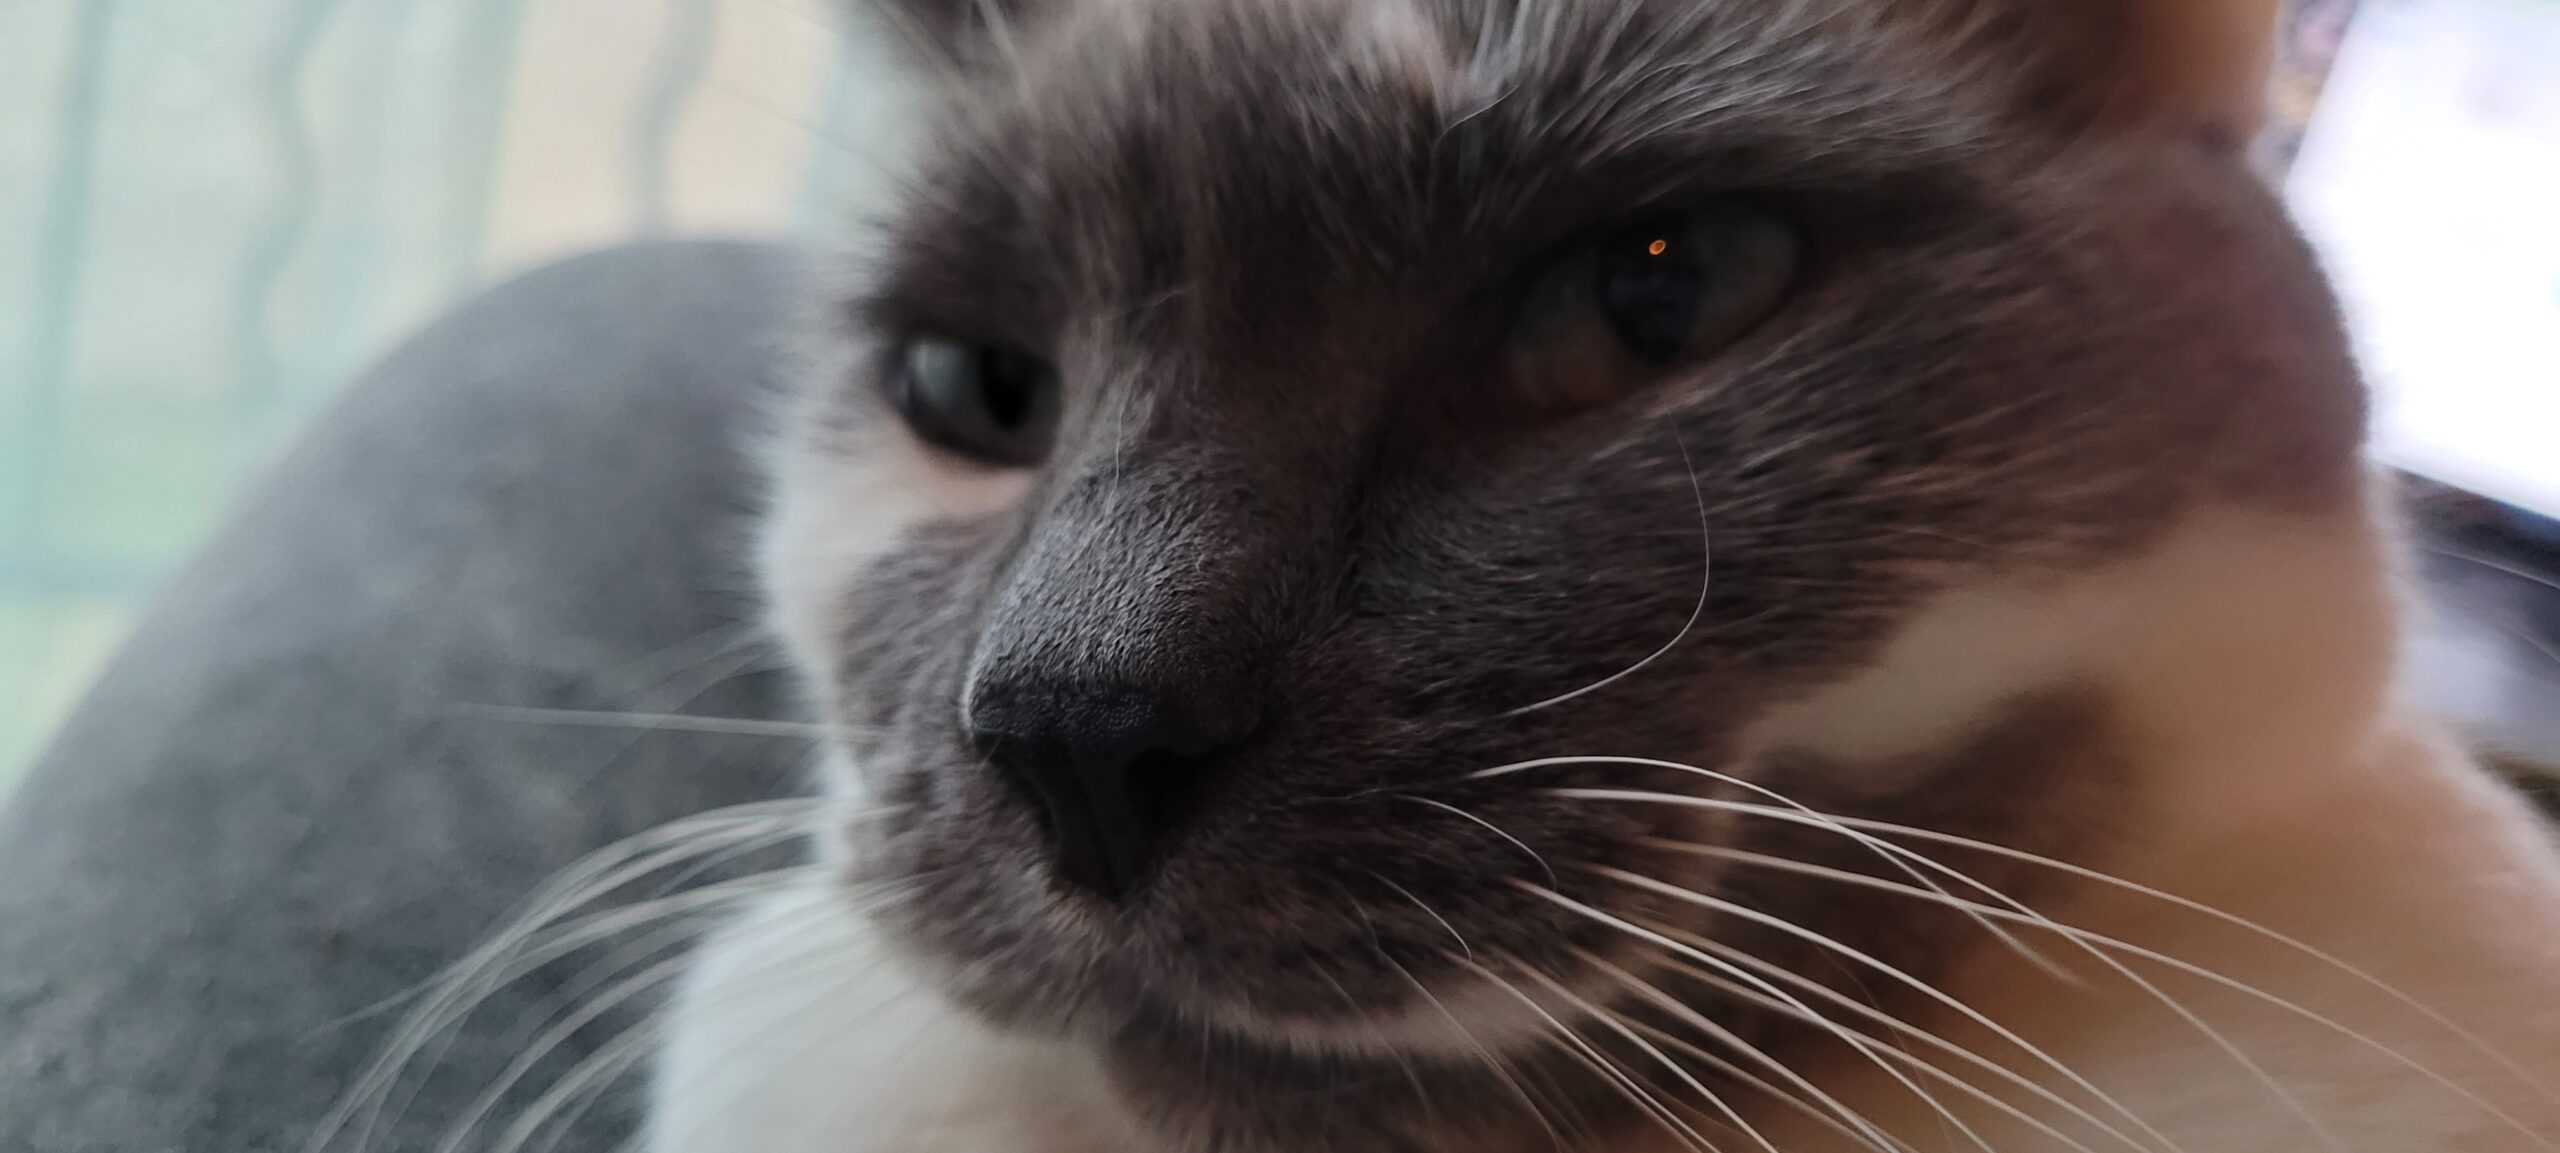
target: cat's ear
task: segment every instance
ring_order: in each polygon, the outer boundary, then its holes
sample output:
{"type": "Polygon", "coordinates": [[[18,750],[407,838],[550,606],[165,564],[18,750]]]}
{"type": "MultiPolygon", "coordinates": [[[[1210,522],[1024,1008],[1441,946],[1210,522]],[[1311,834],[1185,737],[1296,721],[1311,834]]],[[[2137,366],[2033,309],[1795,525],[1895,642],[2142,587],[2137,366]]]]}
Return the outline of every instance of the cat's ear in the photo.
{"type": "Polygon", "coordinates": [[[2025,112],[2079,130],[2154,127],[2196,131],[2237,145],[2263,128],[2283,0],[1893,0],[1935,12],[1974,49],[1998,54],[2023,73],[2018,96],[2025,112]]]}
{"type": "Polygon", "coordinates": [[[855,0],[856,6],[869,10],[897,40],[946,64],[962,65],[1007,53],[1014,29],[1060,0],[855,0]]]}

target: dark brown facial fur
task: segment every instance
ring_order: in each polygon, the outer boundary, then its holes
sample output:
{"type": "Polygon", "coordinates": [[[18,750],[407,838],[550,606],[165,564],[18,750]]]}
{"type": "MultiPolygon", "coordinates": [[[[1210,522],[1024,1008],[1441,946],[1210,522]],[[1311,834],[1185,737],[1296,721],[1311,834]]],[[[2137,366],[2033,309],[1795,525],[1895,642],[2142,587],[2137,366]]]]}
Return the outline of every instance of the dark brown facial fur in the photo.
{"type": "MultiPolygon", "coordinates": [[[[958,71],[931,158],[841,315],[860,370],[818,385],[834,425],[885,425],[904,341],[925,332],[1021,349],[1054,364],[1066,398],[1061,431],[1017,508],[921,526],[845,587],[833,682],[853,764],[903,820],[858,834],[865,878],[912,882],[884,917],[957,999],[1003,1026],[1090,1039],[1136,1109],[1193,1149],[1547,1148],[1555,1137],[1511,1112],[1523,1089],[1571,1128],[1646,1123],[1568,1053],[1514,1045],[1506,1078],[1478,1059],[1356,1039],[1382,1018],[1434,1023],[1434,1002],[1491,971],[1553,1005],[1540,980],[1637,1011],[1594,960],[1657,977],[1663,954],[1532,889],[1741,948],[1846,987],[1800,943],[1605,879],[1609,867],[1720,895],[1926,971],[1972,929],[1735,871],[1676,849],[1702,840],[1875,872],[1832,845],[1703,811],[1558,798],[1563,785],[1752,799],[1685,774],[1591,765],[1473,780],[1478,771],[1545,757],[1644,757],[1733,773],[1814,806],[2025,844],[2104,836],[2106,704],[2081,692],[2021,701],[1967,748],[1917,767],[1844,764],[1744,743],[1769,711],[1857,672],[1932,596],[1988,577],[2061,576],[2132,556],[2198,506],[2316,511],[2353,498],[2363,417],[2329,302],[2299,244],[2232,148],[2185,126],[2093,134],[2087,107],[2038,70],[1873,4],[1625,0],[1191,0],[1013,6],[1002,30],[919,6],[958,71]],[[1777,310],[1731,346],[1561,409],[1509,357],[1527,295],[1560,251],[1643,217],[1738,195],[1789,220],[1806,256],[1777,310]],[[1127,710],[1179,713],[1198,740],[1153,764],[1163,832],[1105,900],[1057,869],[1062,830],[1019,778],[1026,749],[1058,730],[1127,732],[1127,710]],[[1862,773],[1903,783],[1879,798],[1862,773]]],[[[1700,1012],[1772,1045],[1819,1044],[1663,975],[1700,1012]]]]}

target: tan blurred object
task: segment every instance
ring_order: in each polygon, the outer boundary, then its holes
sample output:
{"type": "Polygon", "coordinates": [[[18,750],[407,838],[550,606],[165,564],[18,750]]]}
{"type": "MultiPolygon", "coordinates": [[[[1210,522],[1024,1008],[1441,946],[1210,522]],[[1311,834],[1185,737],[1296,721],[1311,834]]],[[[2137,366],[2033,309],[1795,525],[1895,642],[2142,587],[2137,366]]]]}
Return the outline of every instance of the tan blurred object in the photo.
{"type": "Polygon", "coordinates": [[[494,276],[637,235],[771,235],[790,229],[795,192],[820,142],[812,127],[834,57],[836,30],[822,0],[722,0],[705,6],[701,25],[687,26],[682,9],[617,0],[553,0],[529,10],[491,205],[486,265],[494,276]],[[635,185],[629,136],[620,127],[648,102],[665,60],[690,54],[698,76],[669,136],[659,203],[635,185]]]}

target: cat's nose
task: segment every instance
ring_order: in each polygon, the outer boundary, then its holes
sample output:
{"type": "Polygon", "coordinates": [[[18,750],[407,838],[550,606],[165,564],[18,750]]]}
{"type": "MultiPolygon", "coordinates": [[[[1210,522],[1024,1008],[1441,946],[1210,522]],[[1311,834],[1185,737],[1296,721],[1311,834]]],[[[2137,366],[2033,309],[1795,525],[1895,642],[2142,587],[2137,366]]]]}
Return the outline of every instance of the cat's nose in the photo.
{"type": "Polygon", "coordinates": [[[1244,736],[1237,726],[1212,723],[1204,711],[1173,694],[1112,686],[1062,685],[1032,681],[981,682],[971,697],[967,720],[977,745],[994,770],[1033,804],[1044,825],[1060,877],[1116,903],[1125,900],[1153,866],[1165,843],[1190,818],[1222,752],[1244,736]]]}

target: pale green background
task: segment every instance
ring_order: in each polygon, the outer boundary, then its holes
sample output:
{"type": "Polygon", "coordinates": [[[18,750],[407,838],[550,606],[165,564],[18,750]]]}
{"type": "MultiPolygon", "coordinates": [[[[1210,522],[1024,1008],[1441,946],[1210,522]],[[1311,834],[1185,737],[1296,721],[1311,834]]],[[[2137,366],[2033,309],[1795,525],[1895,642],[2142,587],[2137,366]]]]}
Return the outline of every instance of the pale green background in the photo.
{"type": "Polygon", "coordinates": [[[827,231],[858,184],[879,178],[876,157],[857,144],[895,128],[833,0],[0,0],[0,788],[80,693],[142,602],[222,512],[226,500],[350,374],[459,294],[535,262],[642,233],[811,234],[827,231]]]}

